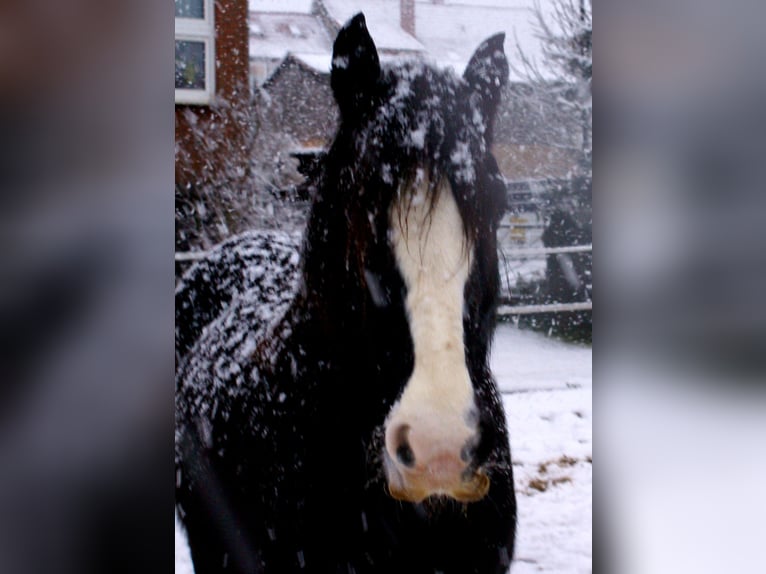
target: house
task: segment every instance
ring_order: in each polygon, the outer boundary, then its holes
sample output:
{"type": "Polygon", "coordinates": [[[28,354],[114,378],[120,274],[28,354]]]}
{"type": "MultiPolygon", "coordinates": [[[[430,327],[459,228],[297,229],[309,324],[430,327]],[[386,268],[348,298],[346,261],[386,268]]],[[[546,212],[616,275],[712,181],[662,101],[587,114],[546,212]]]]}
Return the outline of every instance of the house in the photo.
{"type": "MultiPolygon", "coordinates": [[[[523,67],[519,53],[520,48],[526,57],[537,63],[543,62],[542,48],[531,13],[534,3],[530,0],[413,0],[415,14],[414,33],[427,49],[430,57],[443,67],[451,67],[458,73],[462,73],[475,49],[484,39],[497,32],[506,32],[505,50],[511,65],[509,84],[499,110],[495,126],[493,151],[503,174],[510,182],[535,181],[551,178],[566,178],[575,170],[580,156],[578,139],[581,133],[575,118],[553,100],[531,90],[519,70],[523,67]]],[[[541,8],[545,10],[548,6],[542,1],[541,8]]]]}
{"type": "Polygon", "coordinates": [[[338,118],[338,113],[330,87],[329,74],[316,66],[310,65],[305,59],[289,52],[260,87],[267,95],[267,105],[271,107],[275,125],[273,129],[278,129],[293,140],[296,145],[295,154],[310,150],[318,151],[327,146],[336,129],[338,118]]]}
{"type": "MultiPolygon", "coordinates": [[[[495,141],[493,151],[506,178],[513,182],[566,178],[575,170],[580,154],[578,150],[580,132],[576,118],[560,106],[555,100],[532,90],[520,70],[523,66],[519,50],[523,51],[525,57],[538,64],[543,61],[542,48],[530,10],[534,4],[529,0],[416,0],[415,23],[417,36],[427,47],[430,55],[442,66],[454,68],[458,73],[462,73],[475,47],[489,35],[501,31],[506,33],[505,50],[511,64],[509,85],[499,111],[495,127],[495,141]]],[[[541,8],[547,8],[543,1],[541,8]]]]}
{"type": "MultiPolygon", "coordinates": [[[[216,172],[222,162],[236,162],[238,158],[219,154],[202,152],[199,145],[195,145],[193,134],[195,130],[207,131],[222,142],[236,142],[241,136],[241,127],[235,122],[222,122],[212,105],[219,102],[228,102],[233,105],[249,106],[250,93],[248,86],[248,37],[247,0],[175,0],[175,137],[176,147],[175,176],[177,188],[196,184],[208,174],[216,172]]],[[[215,142],[208,142],[208,151],[215,148],[215,142]]]]}
{"type": "Polygon", "coordinates": [[[253,89],[261,86],[272,74],[289,54],[295,59],[301,61],[311,69],[322,72],[329,72],[334,33],[326,27],[324,22],[313,9],[313,0],[249,0],[249,48],[250,78],[253,89]]]}
{"type": "MultiPolygon", "coordinates": [[[[292,154],[303,162],[327,146],[335,131],[338,115],[330,87],[329,77],[334,39],[342,25],[358,11],[352,3],[334,2],[327,0],[249,0],[249,62],[251,86],[259,102],[268,108],[266,129],[279,130],[294,141],[292,154]]],[[[376,40],[381,60],[385,61],[403,57],[423,57],[426,50],[419,41],[402,29],[398,10],[391,11],[391,0],[383,0],[375,5],[365,6],[369,27],[376,40]]]]}
{"type": "Polygon", "coordinates": [[[365,14],[368,29],[375,42],[381,61],[401,58],[422,57],[427,56],[427,48],[414,34],[414,0],[365,0],[361,1],[339,0],[316,0],[316,9],[335,36],[343,24],[360,11],[365,14]]]}
{"type": "Polygon", "coordinates": [[[261,129],[267,133],[279,133],[282,138],[291,142],[289,152],[305,158],[319,152],[327,146],[336,128],[337,112],[330,87],[329,78],[334,33],[329,30],[315,9],[313,0],[249,0],[249,59],[250,81],[256,103],[262,111],[261,129]]]}
{"type": "Polygon", "coordinates": [[[522,47],[526,56],[537,62],[542,60],[541,49],[532,20],[530,0],[250,0],[250,63],[252,83],[268,92],[271,102],[284,113],[283,127],[296,138],[296,154],[307,148],[322,148],[332,136],[337,115],[329,87],[329,73],[333,39],[344,22],[360,11],[364,12],[382,61],[404,58],[424,58],[462,73],[476,47],[492,33],[506,31],[506,52],[512,63],[511,79],[497,118],[494,151],[505,177],[513,182],[569,177],[576,168],[579,157],[577,121],[552,99],[541,98],[530,89],[518,72],[521,65],[517,47],[522,47]]]}
{"type": "Polygon", "coordinates": [[[576,118],[568,118],[555,101],[538,98],[513,70],[519,63],[516,42],[534,59],[539,57],[539,43],[534,42],[528,0],[176,0],[176,115],[176,183],[183,188],[225,171],[239,172],[253,153],[243,141],[251,127],[236,119],[220,117],[222,107],[211,104],[227,102],[229,107],[269,109],[262,115],[269,120],[259,128],[279,132],[291,148],[288,152],[301,157],[327,146],[335,130],[338,115],[328,83],[333,40],[341,25],[357,11],[363,10],[383,61],[401,58],[425,58],[461,73],[478,44],[494,32],[506,30],[506,51],[513,65],[511,80],[497,118],[494,151],[506,179],[517,182],[569,177],[577,168],[579,135],[576,118]],[[200,133],[206,134],[200,146],[200,133]]]}

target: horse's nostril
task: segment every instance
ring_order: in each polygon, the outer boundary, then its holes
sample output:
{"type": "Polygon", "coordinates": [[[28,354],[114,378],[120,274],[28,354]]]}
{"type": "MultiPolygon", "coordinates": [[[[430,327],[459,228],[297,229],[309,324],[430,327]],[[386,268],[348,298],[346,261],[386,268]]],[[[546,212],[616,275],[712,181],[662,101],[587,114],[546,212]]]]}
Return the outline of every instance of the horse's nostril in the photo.
{"type": "Polygon", "coordinates": [[[465,419],[466,422],[469,426],[474,427],[478,425],[479,421],[479,412],[477,408],[473,406],[466,412],[465,419]]]}
{"type": "Polygon", "coordinates": [[[463,446],[460,453],[460,457],[463,462],[470,463],[473,459],[475,454],[476,448],[476,439],[471,439],[463,446]]]}
{"type": "Polygon", "coordinates": [[[414,454],[408,443],[404,443],[400,444],[396,451],[397,458],[401,464],[407,467],[413,467],[415,463],[415,459],[414,454]]]}
{"type": "Polygon", "coordinates": [[[415,463],[415,456],[408,440],[408,435],[410,428],[408,425],[402,425],[396,432],[396,457],[401,464],[409,468],[413,467],[415,463]]]}

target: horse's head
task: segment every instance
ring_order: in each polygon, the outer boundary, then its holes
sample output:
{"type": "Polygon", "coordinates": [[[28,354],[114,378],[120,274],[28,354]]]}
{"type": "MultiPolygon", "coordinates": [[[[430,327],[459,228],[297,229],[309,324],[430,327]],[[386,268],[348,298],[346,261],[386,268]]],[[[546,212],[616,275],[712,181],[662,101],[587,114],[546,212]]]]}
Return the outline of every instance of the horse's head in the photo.
{"type": "Polygon", "coordinates": [[[417,501],[440,494],[465,502],[479,500],[488,492],[489,480],[484,468],[488,455],[482,430],[487,427],[487,393],[481,394],[490,382],[488,356],[498,285],[496,229],[505,207],[505,187],[490,149],[492,122],[508,72],[501,34],[492,37],[478,47],[462,78],[416,61],[382,67],[361,13],[343,27],[334,45],[331,84],[342,117],[338,135],[328,155],[323,184],[326,208],[343,226],[345,269],[361,287],[362,304],[383,313],[400,313],[410,332],[412,369],[401,385],[399,397],[385,420],[384,466],[390,493],[401,500],[417,501]]]}

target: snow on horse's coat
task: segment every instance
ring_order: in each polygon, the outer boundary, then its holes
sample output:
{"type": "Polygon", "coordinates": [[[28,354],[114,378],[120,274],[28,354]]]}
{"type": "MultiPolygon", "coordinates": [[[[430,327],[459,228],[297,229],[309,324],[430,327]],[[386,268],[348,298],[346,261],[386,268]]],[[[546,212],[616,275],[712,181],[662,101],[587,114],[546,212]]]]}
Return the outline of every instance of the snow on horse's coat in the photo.
{"type": "Polygon", "coordinates": [[[513,552],[516,511],[508,437],[502,407],[488,364],[498,286],[496,228],[504,207],[505,190],[489,146],[495,109],[508,72],[500,34],[479,46],[462,79],[417,61],[381,67],[362,15],[357,15],[340,32],[334,46],[331,82],[342,122],[318,176],[317,189],[299,259],[293,237],[255,232],[228,241],[188,271],[176,292],[176,508],[186,530],[196,574],[215,572],[498,573],[506,571],[513,552]]]}

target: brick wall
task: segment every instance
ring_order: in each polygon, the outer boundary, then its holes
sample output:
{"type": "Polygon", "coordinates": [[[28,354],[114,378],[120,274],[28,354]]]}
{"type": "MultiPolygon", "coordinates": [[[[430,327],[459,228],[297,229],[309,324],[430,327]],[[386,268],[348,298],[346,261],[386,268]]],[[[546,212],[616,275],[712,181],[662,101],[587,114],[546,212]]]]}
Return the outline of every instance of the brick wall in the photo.
{"type": "MultiPolygon", "coordinates": [[[[215,10],[216,98],[239,101],[241,105],[247,105],[250,98],[248,83],[248,41],[247,0],[215,0],[215,10]]],[[[175,130],[176,152],[175,172],[176,184],[194,184],[200,176],[204,162],[208,162],[215,170],[215,163],[223,161],[237,161],[234,157],[202,157],[200,150],[191,145],[189,115],[193,116],[192,121],[204,126],[221,119],[207,106],[175,105],[175,130]]],[[[232,141],[238,139],[238,126],[233,122],[221,123],[220,137],[232,141]]]]}

